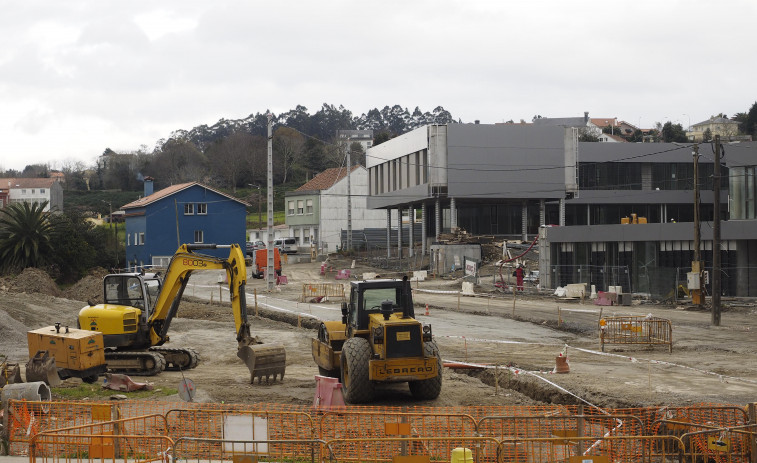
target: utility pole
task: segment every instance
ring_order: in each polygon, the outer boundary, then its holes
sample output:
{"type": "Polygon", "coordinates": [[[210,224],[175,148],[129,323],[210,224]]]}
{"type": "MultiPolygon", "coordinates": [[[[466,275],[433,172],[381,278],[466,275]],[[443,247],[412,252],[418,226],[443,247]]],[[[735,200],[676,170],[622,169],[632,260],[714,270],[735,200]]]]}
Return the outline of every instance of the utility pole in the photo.
{"type": "Polygon", "coordinates": [[[347,146],[347,157],[346,155],[347,163],[347,240],[346,245],[348,253],[352,250],[352,225],[351,202],[351,151],[349,145],[345,145],[347,146]]]}
{"type": "Polygon", "coordinates": [[[689,287],[692,297],[692,303],[699,306],[704,305],[704,294],[702,290],[703,282],[703,266],[701,261],[700,242],[701,238],[700,231],[700,203],[699,180],[699,148],[698,144],[694,144],[693,148],[694,176],[694,259],[692,262],[692,273],[698,275],[699,287],[694,289],[689,287]]]}
{"type": "Polygon", "coordinates": [[[267,267],[266,272],[267,284],[267,288],[269,292],[274,290],[275,281],[274,264],[274,254],[273,243],[274,239],[273,232],[273,182],[272,177],[273,173],[272,152],[272,115],[269,111],[267,115],[267,172],[267,267]]]}
{"type": "Polygon", "coordinates": [[[721,184],[720,171],[721,154],[720,135],[715,135],[715,145],[713,191],[714,195],[713,222],[713,243],[712,247],[713,259],[712,301],[712,320],[711,322],[713,326],[720,326],[721,318],[721,252],[720,248],[721,244],[720,233],[720,194],[721,184]]]}

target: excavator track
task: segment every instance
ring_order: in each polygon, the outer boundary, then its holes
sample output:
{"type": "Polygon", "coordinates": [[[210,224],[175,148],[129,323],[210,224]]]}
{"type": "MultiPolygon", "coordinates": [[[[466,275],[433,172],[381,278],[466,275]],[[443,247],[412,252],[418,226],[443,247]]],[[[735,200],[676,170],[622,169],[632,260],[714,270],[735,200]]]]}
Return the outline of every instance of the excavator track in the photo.
{"type": "Polygon", "coordinates": [[[158,352],[142,351],[105,351],[105,359],[110,373],[119,373],[138,376],[153,376],[158,374],[166,368],[166,361],[162,354],[158,352]]]}
{"type": "Polygon", "coordinates": [[[161,354],[165,359],[165,371],[177,371],[193,369],[198,365],[200,358],[196,350],[189,348],[172,348],[159,346],[149,348],[149,352],[156,352],[161,354]]]}

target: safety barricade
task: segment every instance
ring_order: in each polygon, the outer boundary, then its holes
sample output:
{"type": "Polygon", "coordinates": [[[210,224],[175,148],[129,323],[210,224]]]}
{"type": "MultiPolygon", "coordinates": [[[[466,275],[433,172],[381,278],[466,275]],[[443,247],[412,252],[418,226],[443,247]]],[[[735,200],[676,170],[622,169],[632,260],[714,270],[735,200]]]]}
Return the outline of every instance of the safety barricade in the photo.
{"type": "MultiPolygon", "coordinates": [[[[752,462],[751,456],[754,451],[754,443],[757,436],[757,425],[752,424],[743,426],[717,429],[708,429],[681,434],[680,439],[683,444],[686,461],[740,462],[747,463],[752,462]]],[[[706,427],[700,425],[694,427],[706,427]]]]}
{"type": "Polygon", "coordinates": [[[593,462],[597,463],[622,462],[632,462],[636,463],[681,461],[683,449],[683,443],[677,438],[668,439],[675,444],[667,446],[659,445],[666,438],[662,436],[603,436],[599,437],[533,438],[506,438],[499,441],[497,462],[556,462],[579,463],[593,462]]]}
{"type": "Polygon", "coordinates": [[[644,425],[638,417],[627,415],[582,415],[530,416],[494,416],[484,417],[478,421],[476,431],[479,436],[501,439],[518,438],[562,438],[616,436],[640,436],[644,434],[644,425]]]}
{"type": "Polygon", "coordinates": [[[99,434],[67,434],[48,432],[38,434],[32,438],[29,448],[30,461],[37,463],[59,462],[64,461],[68,463],[79,462],[90,462],[94,460],[107,460],[113,463],[120,461],[127,463],[165,462],[169,461],[168,451],[174,446],[173,442],[169,437],[161,435],[121,435],[99,434]]]}
{"type": "Polygon", "coordinates": [[[471,437],[436,437],[386,438],[334,439],[326,442],[326,452],[323,460],[331,463],[348,462],[352,463],[359,462],[427,463],[432,461],[489,462],[498,462],[503,461],[498,458],[499,442],[493,438],[471,437]]]}
{"type": "MultiPolygon", "coordinates": [[[[315,425],[311,416],[303,412],[288,412],[243,410],[227,410],[190,408],[169,410],[166,414],[168,433],[173,439],[186,438],[203,438],[219,440],[227,439],[246,440],[272,440],[294,439],[307,440],[315,438],[315,425]]],[[[197,448],[197,455],[207,453],[211,449],[197,448]]]]}
{"type": "Polygon", "coordinates": [[[39,432],[57,428],[63,428],[84,425],[101,421],[107,421],[119,418],[119,411],[118,406],[110,403],[32,401],[12,399],[8,401],[7,436],[9,443],[9,454],[16,454],[25,452],[32,436],[39,432]]]}
{"type": "MultiPolygon", "coordinates": [[[[128,435],[133,436],[167,436],[166,418],[159,414],[143,416],[99,422],[63,428],[53,429],[41,432],[32,437],[28,448],[33,448],[36,454],[40,456],[51,456],[63,454],[78,454],[84,448],[93,447],[100,451],[103,447],[110,447],[118,454],[118,446],[111,440],[110,436],[128,435]],[[109,436],[106,438],[93,440],[91,436],[109,436]],[[76,436],[90,436],[82,439],[77,441],[76,436]]],[[[91,449],[86,451],[91,454],[91,449]]]]}
{"type": "Polygon", "coordinates": [[[325,298],[331,300],[339,299],[343,301],[346,300],[344,287],[342,284],[316,283],[304,283],[301,298],[301,302],[307,302],[314,298],[325,298]]]}
{"type": "MultiPolygon", "coordinates": [[[[749,422],[746,410],[740,407],[704,404],[687,407],[668,407],[640,409],[634,409],[625,412],[640,417],[647,425],[647,434],[669,434],[666,430],[665,421],[712,426],[722,428],[741,426],[749,422]]],[[[680,431],[689,432],[677,425],[673,429],[680,431]]]]}
{"type": "Polygon", "coordinates": [[[672,326],[670,320],[655,317],[633,316],[622,316],[618,317],[605,317],[599,320],[600,349],[604,352],[606,344],[643,345],[667,345],[670,353],[672,350],[672,326]]]}
{"type": "Polygon", "coordinates": [[[198,438],[178,438],[171,450],[171,461],[206,463],[210,461],[223,461],[237,463],[252,463],[260,461],[278,461],[315,462],[323,461],[322,454],[326,443],[317,439],[278,439],[239,440],[198,438]]]}
{"type": "Polygon", "coordinates": [[[318,437],[323,440],[353,438],[377,438],[397,436],[402,437],[433,436],[474,436],[476,429],[476,421],[472,416],[464,414],[441,413],[385,412],[346,411],[330,411],[325,413],[320,417],[318,429],[318,437]]]}

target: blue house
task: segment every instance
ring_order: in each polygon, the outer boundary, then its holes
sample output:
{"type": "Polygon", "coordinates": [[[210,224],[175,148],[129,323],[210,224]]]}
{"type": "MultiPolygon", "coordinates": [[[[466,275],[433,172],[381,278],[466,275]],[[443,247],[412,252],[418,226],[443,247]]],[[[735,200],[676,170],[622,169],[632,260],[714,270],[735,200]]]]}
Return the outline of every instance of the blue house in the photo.
{"type": "MultiPolygon", "coordinates": [[[[153,193],[153,180],[148,176],[144,183],[144,197],[123,206],[126,229],[126,255],[127,265],[131,270],[146,266],[166,266],[179,246],[185,243],[225,244],[237,243],[244,247],[246,224],[246,208],[250,204],[196,182],[176,184],[153,193]]],[[[228,255],[228,251],[221,249],[201,252],[221,257],[228,255]]]]}

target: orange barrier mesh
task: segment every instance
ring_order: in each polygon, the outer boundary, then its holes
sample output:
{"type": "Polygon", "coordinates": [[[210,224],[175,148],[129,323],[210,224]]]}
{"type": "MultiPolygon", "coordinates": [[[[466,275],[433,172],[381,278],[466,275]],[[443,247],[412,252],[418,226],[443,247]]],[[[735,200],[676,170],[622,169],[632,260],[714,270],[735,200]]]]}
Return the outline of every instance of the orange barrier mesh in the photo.
{"type": "Polygon", "coordinates": [[[312,298],[323,297],[333,300],[337,299],[346,300],[345,295],[345,290],[343,285],[339,283],[304,283],[303,285],[302,294],[300,302],[306,302],[311,300],[312,298]]]}
{"type": "MultiPolygon", "coordinates": [[[[615,437],[628,439],[606,445],[605,454],[622,461],[632,461],[626,455],[673,454],[681,450],[679,439],[685,433],[708,431],[707,427],[732,428],[747,424],[746,412],[738,407],[715,404],[701,404],[688,407],[661,407],[603,410],[580,406],[546,405],[542,406],[406,407],[360,406],[322,412],[305,405],[267,404],[207,404],[185,403],[177,410],[176,403],[136,401],[108,402],[33,402],[10,400],[9,405],[11,455],[27,454],[31,437],[39,431],[53,451],[77,455],[90,445],[103,445],[111,436],[144,435],[154,439],[165,437],[174,441],[184,438],[206,443],[183,444],[183,452],[193,458],[224,453],[220,443],[209,444],[208,439],[223,440],[291,442],[275,448],[279,455],[294,451],[292,457],[310,458],[315,440],[398,439],[405,437],[419,441],[428,438],[446,438],[456,442],[455,446],[466,446],[465,440],[475,436],[501,440],[507,444],[499,450],[516,458],[526,441],[543,442],[529,451],[538,455],[555,446],[557,441],[574,442],[575,452],[591,450],[587,441],[615,437]],[[654,444],[627,443],[651,433],[654,444]],[[690,426],[670,432],[669,425],[674,421],[684,422],[690,426]],[[67,436],[52,442],[54,435],[67,436]],[[74,447],[66,447],[65,442],[72,442],[74,447]]],[[[688,453],[703,454],[701,446],[689,448],[688,453]]],[[[700,437],[690,439],[689,446],[707,441],[700,437]]],[[[358,448],[343,454],[354,459],[358,448]]],[[[440,454],[449,450],[446,446],[434,452],[440,454]]],[[[40,446],[40,453],[47,455],[48,450],[40,446]]],[[[735,453],[742,454],[749,449],[741,448],[735,453]]]]}
{"type": "Polygon", "coordinates": [[[62,460],[67,462],[78,461],[107,460],[112,462],[121,461],[131,463],[137,463],[158,461],[165,462],[169,461],[168,451],[173,447],[173,442],[169,437],[163,436],[128,435],[90,434],[56,434],[40,433],[33,437],[29,449],[30,461],[37,463],[58,462],[62,460]]]}
{"type": "Polygon", "coordinates": [[[181,438],[176,441],[171,453],[172,461],[192,461],[203,462],[223,460],[238,463],[251,463],[259,460],[264,461],[323,461],[321,457],[325,442],[315,439],[304,439],[268,440],[264,439],[246,440],[212,439],[202,438],[181,438]]]}
{"type": "MultiPolygon", "coordinates": [[[[696,431],[683,434],[680,439],[685,447],[685,453],[690,461],[737,462],[747,463],[752,462],[750,445],[757,436],[757,424],[743,426],[696,431]]],[[[693,428],[705,426],[693,424],[693,428]]]]}
{"type": "Polygon", "coordinates": [[[617,317],[607,317],[603,318],[599,321],[600,341],[600,348],[604,352],[605,344],[620,344],[667,345],[670,353],[672,350],[672,326],[670,320],[656,317],[634,316],[621,316],[617,317]]]}
{"type": "Polygon", "coordinates": [[[470,449],[473,462],[499,462],[499,443],[494,438],[472,437],[430,437],[396,438],[335,439],[326,442],[326,452],[323,459],[332,463],[345,462],[391,462],[404,460],[416,462],[425,461],[450,461],[453,449],[470,449]]]}
{"type": "Polygon", "coordinates": [[[473,436],[476,430],[476,421],[472,416],[464,414],[452,414],[419,412],[411,413],[384,411],[361,411],[346,410],[337,412],[331,411],[324,414],[320,417],[318,429],[318,437],[324,440],[335,439],[378,437],[443,436],[455,435],[460,436],[473,436]]]}
{"type": "MultiPolygon", "coordinates": [[[[211,453],[211,449],[203,448],[202,445],[218,445],[219,441],[224,439],[265,440],[313,440],[315,433],[315,424],[310,415],[300,412],[259,411],[238,409],[212,410],[196,409],[173,409],[166,412],[169,434],[176,439],[191,438],[194,452],[188,455],[193,456],[211,453]]],[[[185,453],[190,452],[189,444],[185,442],[185,453]]]]}
{"type": "Polygon", "coordinates": [[[500,441],[500,447],[497,462],[601,462],[606,463],[611,461],[634,462],[657,462],[680,461],[683,445],[679,439],[660,436],[605,436],[600,437],[540,438],[508,438],[500,441]],[[658,445],[662,440],[671,440],[675,443],[671,446],[658,445]]]}

